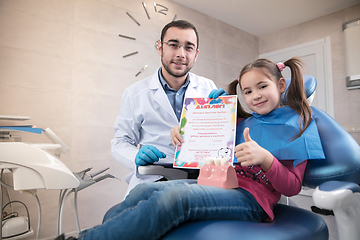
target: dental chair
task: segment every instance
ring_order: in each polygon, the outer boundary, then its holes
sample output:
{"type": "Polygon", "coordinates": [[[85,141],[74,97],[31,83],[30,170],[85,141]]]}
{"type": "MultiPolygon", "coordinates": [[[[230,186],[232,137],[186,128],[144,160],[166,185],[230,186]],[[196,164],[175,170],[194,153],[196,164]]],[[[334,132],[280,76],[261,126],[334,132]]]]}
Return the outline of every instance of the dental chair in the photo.
{"type": "MultiPolygon", "coordinates": [[[[93,168],[88,168],[80,172],[72,173],[60,159],[60,154],[65,153],[71,149],[49,128],[44,129],[36,127],[36,131],[29,131],[31,132],[46,135],[52,143],[45,143],[35,144],[20,142],[20,140],[15,142],[0,142],[0,206],[2,206],[2,193],[1,185],[16,191],[25,191],[34,196],[38,207],[38,226],[36,239],[39,238],[41,219],[41,209],[40,202],[36,193],[37,189],[45,189],[60,190],[57,228],[58,236],[62,231],[62,219],[65,203],[70,194],[74,193],[74,205],[77,229],[80,233],[80,227],[77,208],[77,192],[107,178],[116,178],[110,174],[105,174],[98,176],[110,168],[104,169],[95,173],[90,174],[89,171],[93,168]],[[11,173],[12,179],[12,186],[3,181],[1,177],[4,172],[11,173]]],[[[17,131],[23,127],[7,127],[7,129],[14,129],[17,131]]],[[[0,240],[2,239],[2,228],[0,228],[0,240]]],[[[20,131],[28,131],[27,129],[20,131]]]]}
{"type": "MultiPolygon", "coordinates": [[[[316,121],[325,156],[325,160],[317,161],[308,161],[303,182],[303,187],[315,188],[313,199],[316,206],[324,209],[333,210],[337,224],[339,240],[351,240],[360,239],[360,230],[359,226],[360,220],[360,148],[357,142],[337,122],[324,112],[316,107],[312,107],[313,117],[316,121]]],[[[186,222],[173,229],[160,239],[165,240],[194,240],[205,239],[210,240],[215,239],[232,240],[237,239],[256,240],[260,239],[275,240],[327,240],[329,236],[327,225],[320,216],[310,211],[293,206],[285,205],[278,203],[274,208],[274,220],[270,222],[258,222],[260,223],[223,220],[214,220],[186,222]]],[[[307,98],[314,93],[316,86],[316,80],[309,76],[304,76],[304,81],[307,98]]],[[[116,208],[117,204],[104,215],[104,222],[116,208]]]]}
{"type": "MultiPolygon", "coordinates": [[[[44,133],[53,143],[49,144],[31,144],[18,141],[14,142],[0,142],[0,206],[3,206],[3,194],[1,186],[17,191],[24,191],[35,197],[38,209],[38,223],[36,239],[39,239],[40,228],[41,224],[41,207],[39,199],[37,195],[37,189],[60,189],[75,188],[79,186],[79,181],[74,175],[59,159],[61,153],[66,153],[70,148],[65,144],[48,128],[44,130],[40,128],[36,128],[38,134],[44,133]],[[12,186],[2,180],[2,175],[7,172],[12,174],[12,186]]],[[[0,239],[15,239],[30,236],[33,232],[30,226],[30,217],[26,205],[22,203],[27,211],[27,218],[18,217],[18,219],[28,223],[28,231],[18,233],[18,229],[10,224],[5,230],[4,237],[2,232],[3,226],[0,230],[0,239]]],[[[17,131],[21,128],[13,127],[17,131]]],[[[1,208],[1,216],[4,208],[1,208]]],[[[5,223],[2,220],[2,227],[5,223]]],[[[19,130],[23,132],[28,130],[19,130]]],[[[20,221],[14,221],[16,224],[20,221]]]]}

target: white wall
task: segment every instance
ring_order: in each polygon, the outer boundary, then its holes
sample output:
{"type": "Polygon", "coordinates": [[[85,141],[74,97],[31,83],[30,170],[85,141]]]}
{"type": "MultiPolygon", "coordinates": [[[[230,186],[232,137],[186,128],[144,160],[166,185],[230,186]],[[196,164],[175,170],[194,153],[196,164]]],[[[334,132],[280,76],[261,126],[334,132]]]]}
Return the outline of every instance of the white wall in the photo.
{"type": "Polygon", "coordinates": [[[293,27],[265,36],[259,38],[259,53],[262,54],[316,40],[330,36],[331,45],[332,69],[334,95],[334,106],[335,120],[338,122],[360,143],[360,89],[347,90],[346,85],[346,72],[345,51],[344,38],[342,30],[342,24],[350,20],[356,19],[360,17],[360,4],[343,10],[293,27]]]}

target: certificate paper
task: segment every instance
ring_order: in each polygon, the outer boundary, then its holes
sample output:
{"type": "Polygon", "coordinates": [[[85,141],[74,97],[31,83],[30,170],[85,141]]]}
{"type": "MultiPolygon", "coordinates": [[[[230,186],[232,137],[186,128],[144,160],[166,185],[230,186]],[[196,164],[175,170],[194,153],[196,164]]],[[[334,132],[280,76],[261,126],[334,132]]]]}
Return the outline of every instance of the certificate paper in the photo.
{"type": "Polygon", "coordinates": [[[224,157],[228,158],[229,164],[233,164],[234,155],[236,119],[237,101],[237,96],[223,96],[215,99],[203,98],[187,98],[185,99],[180,122],[179,131],[183,138],[183,142],[181,146],[177,146],[175,153],[174,167],[183,168],[201,168],[204,164],[204,159],[208,157],[224,157]]]}

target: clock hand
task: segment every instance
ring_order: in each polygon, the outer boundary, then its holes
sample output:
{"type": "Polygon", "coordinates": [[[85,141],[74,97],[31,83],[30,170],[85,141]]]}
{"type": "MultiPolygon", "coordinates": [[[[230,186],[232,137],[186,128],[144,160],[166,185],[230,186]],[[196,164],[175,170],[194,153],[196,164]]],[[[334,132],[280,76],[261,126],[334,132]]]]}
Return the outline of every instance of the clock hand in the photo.
{"type": "Polygon", "coordinates": [[[136,51],[125,55],[123,55],[123,59],[124,58],[134,55],[138,53],[138,51],[136,51]]]}
{"type": "Polygon", "coordinates": [[[146,5],[143,1],[142,4],[146,13],[146,14],[148,18],[149,20],[150,18],[150,17],[146,8],[146,5]]]}
{"type": "Polygon", "coordinates": [[[127,12],[126,13],[139,27],[140,25],[140,23],[133,17],[127,12]]]}
{"type": "Polygon", "coordinates": [[[119,35],[119,36],[125,38],[133,40],[136,40],[136,38],[124,35],[120,34],[119,35]]]}
{"type": "Polygon", "coordinates": [[[146,65],[135,75],[136,77],[144,71],[148,66],[149,65],[146,65]]]}

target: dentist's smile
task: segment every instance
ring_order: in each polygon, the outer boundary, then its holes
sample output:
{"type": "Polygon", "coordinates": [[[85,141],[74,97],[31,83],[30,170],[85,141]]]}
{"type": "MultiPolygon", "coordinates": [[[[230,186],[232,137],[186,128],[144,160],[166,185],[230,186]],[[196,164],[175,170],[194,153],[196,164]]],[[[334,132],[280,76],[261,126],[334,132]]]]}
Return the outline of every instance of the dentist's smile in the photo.
{"type": "Polygon", "coordinates": [[[178,66],[185,65],[187,64],[183,62],[172,62],[176,65],[180,65],[178,66]]]}

